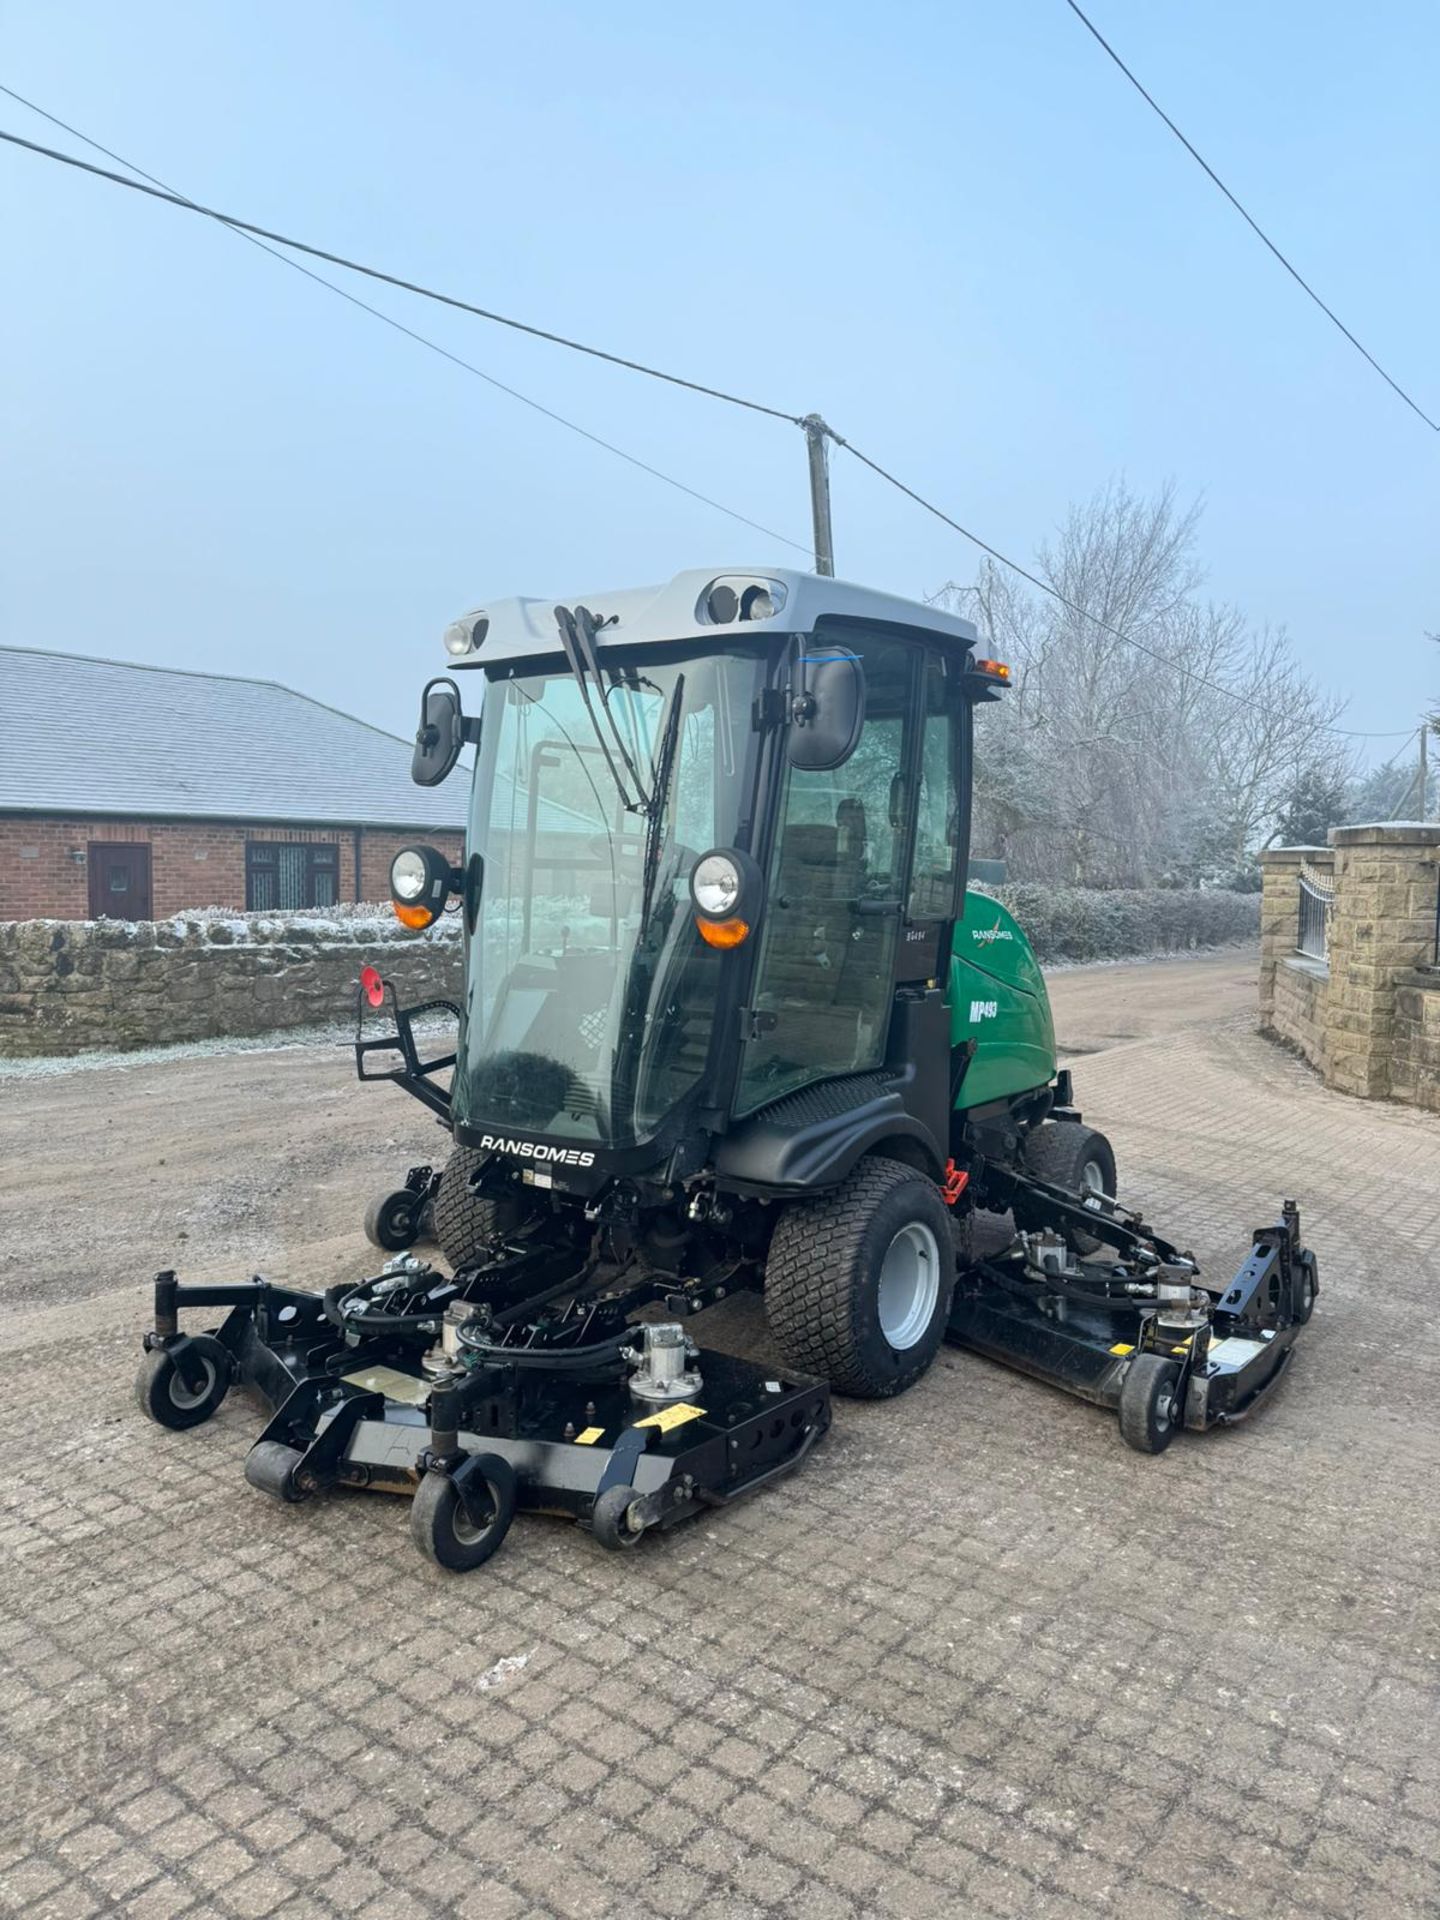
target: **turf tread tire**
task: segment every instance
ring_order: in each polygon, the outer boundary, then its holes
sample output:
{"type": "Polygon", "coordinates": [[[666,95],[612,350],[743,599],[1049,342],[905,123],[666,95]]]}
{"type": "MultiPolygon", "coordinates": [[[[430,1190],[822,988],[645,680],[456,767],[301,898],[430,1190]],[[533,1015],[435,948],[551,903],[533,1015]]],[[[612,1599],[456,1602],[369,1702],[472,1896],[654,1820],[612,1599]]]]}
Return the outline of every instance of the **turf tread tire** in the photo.
{"type": "Polygon", "coordinates": [[[864,1158],[841,1185],[820,1198],[787,1206],[776,1223],[767,1258],[765,1296],[770,1327],[788,1366],[827,1380],[838,1391],[860,1398],[889,1398],[907,1389],[928,1369],[942,1342],[953,1280],[951,1217],[935,1182],[908,1164],[876,1156],[864,1158]],[[944,1267],[936,1313],[926,1334],[902,1355],[885,1346],[877,1363],[875,1343],[858,1324],[855,1267],[868,1228],[885,1200],[909,1185],[918,1189],[915,1216],[932,1228],[944,1267]]]}
{"type": "Polygon", "coordinates": [[[446,1162],[433,1206],[433,1237],[453,1272],[478,1263],[497,1230],[497,1210],[494,1203],[471,1192],[468,1177],[489,1155],[478,1150],[456,1145],[446,1162]]]}

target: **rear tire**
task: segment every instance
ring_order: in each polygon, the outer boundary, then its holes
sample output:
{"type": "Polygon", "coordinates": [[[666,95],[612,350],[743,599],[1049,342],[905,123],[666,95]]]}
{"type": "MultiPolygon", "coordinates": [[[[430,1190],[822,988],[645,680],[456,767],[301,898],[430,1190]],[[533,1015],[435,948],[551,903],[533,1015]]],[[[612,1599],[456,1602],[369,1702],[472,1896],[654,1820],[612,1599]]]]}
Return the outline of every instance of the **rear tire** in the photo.
{"type": "MultiPolygon", "coordinates": [[[[1075,1121],[1047,1121],[1031,1131],[1025,1141],[1022,1158],[1022,1170],[1087,1202],[1091,1195],[1115,1196],[1118,1184],[1114,1151],[1104,1134],[1075,1121]]],[[[1107,1243],[1081,1230],[1065,1228],[1065,1236],[1077,1254],[1089,1255],[1107,1243]]],[[[1034,1232],[1050,1224],[1041,1214],[1032,1215],[1022,1202],[1014,1210],[1017,1227],[1034,1232]]]]}
{"type": "Polygon", "coordinates": [[[497,1231],[497,1210],[495,1203],[470,1191],[470,1176],[489,1156],[481,1151],[456,1145],[447,1160],[433,1206],[433,1237],[453,1272],[482,1263],[488,1257],[488,1248],[497,1231]]]}
{"type": "Polygon", "coordinates": [[[826,1379],[839,1391],[861,1398],[890,1397],[907,1389],[930,1367],[943,1338],[955,1276],[950,1214],[934,1181],[908,1165],[879,1157],[863,1159],[842,1184],[819,1199],[787,1206],[776,1223],[767,1261],[765,1291],[770,1326],[787,1364],[826,1379]]]}

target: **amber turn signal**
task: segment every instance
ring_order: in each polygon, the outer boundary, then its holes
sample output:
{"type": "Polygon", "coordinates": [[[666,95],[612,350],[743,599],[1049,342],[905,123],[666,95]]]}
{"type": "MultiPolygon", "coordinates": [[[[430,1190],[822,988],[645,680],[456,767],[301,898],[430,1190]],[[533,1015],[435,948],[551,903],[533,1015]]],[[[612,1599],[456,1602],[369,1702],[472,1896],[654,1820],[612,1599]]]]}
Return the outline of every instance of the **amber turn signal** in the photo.
{"type": "Polygon", "coordinates": [[[714,948],[730,949],[738,946],[746,939],[750,931],[749,923],[739,918],[716,920],[697,917],[695,923],[703,940],[714,948]]]}
{"type": "Polygon", "coordinates": [[[428,906],[421,904],[409,904],[398,901],[391,901],[397,919],[404,926],[415,929],[423,929],[432,925],[438,915],[428,906]]]}
{"type": "Polygon", "coordinates": [[[1011,669],[1008,664],[990,659],[981,658],[974,661],[974,671],[1007,682],[1011,679],[1011,669]]]}

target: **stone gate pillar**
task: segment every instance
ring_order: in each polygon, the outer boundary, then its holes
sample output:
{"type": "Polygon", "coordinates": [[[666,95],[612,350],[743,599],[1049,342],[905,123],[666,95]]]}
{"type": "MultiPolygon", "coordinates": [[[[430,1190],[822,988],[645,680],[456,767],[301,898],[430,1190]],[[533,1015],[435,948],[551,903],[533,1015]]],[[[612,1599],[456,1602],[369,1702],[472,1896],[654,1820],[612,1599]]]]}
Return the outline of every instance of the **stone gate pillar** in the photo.
{"type": "Polygon", "coordinates": [[[1327,1012],[1327,1082],[1338,1090],[1367,1097],[1390,1097],[1396,1033],[1397,995],[1401,977],[1427,964],[1434,955],[1437,877],[1440,873],[1440,825],[1382,823],[1334,828],[1329,836],[1335,851],[1335,903],[1329,933],[1330,976],[1327,1012]]]}

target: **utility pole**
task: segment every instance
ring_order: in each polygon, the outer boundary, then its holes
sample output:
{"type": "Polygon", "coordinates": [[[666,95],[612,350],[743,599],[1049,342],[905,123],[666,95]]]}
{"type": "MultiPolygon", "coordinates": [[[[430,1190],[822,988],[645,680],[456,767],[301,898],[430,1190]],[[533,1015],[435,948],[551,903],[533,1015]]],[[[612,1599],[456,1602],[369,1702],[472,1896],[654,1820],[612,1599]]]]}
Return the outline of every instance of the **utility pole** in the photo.
{"type": "Polygon", "coordinates": [[[819,576],[834,576],[834,556],[829,487],[827,442],[831,431],[819,415],[812,413],[800,421],[807,440],[815,570],[819,576]]]}
{"type": "Polygon", "coordinates": [[[1428,775],[1428,741],[1430,722],[1428,716],[1422,723],[1419,734],[1419,819],[1422,824],[1427,821],[1428,775]]]}

